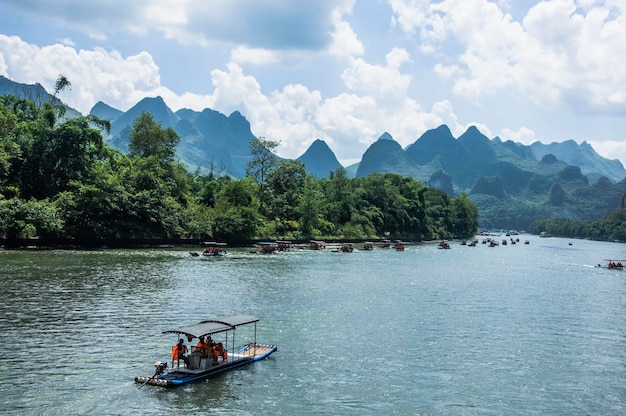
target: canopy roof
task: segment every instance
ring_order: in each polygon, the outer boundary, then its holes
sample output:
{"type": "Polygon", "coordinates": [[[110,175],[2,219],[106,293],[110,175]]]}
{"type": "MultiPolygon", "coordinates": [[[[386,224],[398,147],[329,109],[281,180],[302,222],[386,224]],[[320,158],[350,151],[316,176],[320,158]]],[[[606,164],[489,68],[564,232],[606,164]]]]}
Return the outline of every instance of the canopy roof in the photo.
{"type": "Polygon", "coordinates": [[[246,315],[229,315],[215,318],[190,325],[180,327],[163,331],[163,333],[172,333],[183,334],[189,337],[198,337],[220,332],[231,330],[238,326],[257,322],[260,320],[254,316],[246,315]]]}

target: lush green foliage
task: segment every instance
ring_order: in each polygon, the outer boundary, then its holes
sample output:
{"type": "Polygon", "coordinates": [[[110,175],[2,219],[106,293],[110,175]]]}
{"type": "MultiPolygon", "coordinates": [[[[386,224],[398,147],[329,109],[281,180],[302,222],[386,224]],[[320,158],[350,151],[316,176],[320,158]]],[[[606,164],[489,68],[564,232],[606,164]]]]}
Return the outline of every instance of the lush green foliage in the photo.
{"type": "Polygon", "coordinates": [[[553,218],[538,220],[533,222],[531,228],[531,232],[538,234],[545,231],[551,235],[572,238],[584,238],[598,240],[626,242],[626,208],[621,208],[611,212],[603,218],[598,220],[591,220],[577,221],[560,218],[553,218]]]}
{"type": "Polygon", "coordinates": [[[249,177],[237,180],[224,176],[190,174],[174,157],[178,137],[173,129],[164,129],[145,113],[136,119],[131,132],[128,156],[116,151],[103,142],[101,131],[108,128],[107,122],[90,117],[62,120],[62,109],[49,102],[37,107],[33,102],[8,95],[0,98],[0,236],[7,238],[41,237],[78,238],[86,240],[140,238],[210,238],[226,240],[333,238],[359,239],[372,238],[430,239],[471,236],[477,229],[478,211],[465,194],[453,199],[443,192],[425,187],[414,179],[395,174],[375,174],[362,178],[349,179],[341,168],[327,178],[319,179],[307,174],[302,162],[281,160],[271,153],[278,143],[256,138],[251,143],[252,159],[248,166],[249,177]]]}

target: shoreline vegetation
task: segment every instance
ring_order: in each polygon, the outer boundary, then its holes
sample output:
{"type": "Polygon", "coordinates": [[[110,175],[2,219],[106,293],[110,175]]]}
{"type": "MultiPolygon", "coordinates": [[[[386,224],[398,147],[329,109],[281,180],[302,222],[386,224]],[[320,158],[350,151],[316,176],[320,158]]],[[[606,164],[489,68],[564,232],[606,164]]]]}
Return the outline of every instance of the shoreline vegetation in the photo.
{"type": "Polygon", "coordinates": [[[23,246],[110,247],[183,244],[201,241],[241,242],[283,240],[302,241],[317,239],[351,241],[386,239],[414,241],[471,237],[478,229],[478,210],[465,193],[453,198],[441,190],[428,187],[413,178],[391,173],[377,173],[358,178],[348,178],[344,168],[329,173],[329,178],[318,178],[308,173],[301,161],[280,159],[272,152],[280,143],[262,138],[250,138],[250,155],[245,178],[215,175],[212,160],[209,173],[189,172],[176,157],[176,148],[180,138],[172,127],[164,128],[147,112],[137,116],[128,134],[128,153],[123,153],[107,145],[102,135],[109,132],[110,122],[91,116],[65,117],[65,108],[55,97],[69,81],[62,77],[52,100],[40,103],[10,95],[0,96],[0,242],[4,247],[23,246]]]}

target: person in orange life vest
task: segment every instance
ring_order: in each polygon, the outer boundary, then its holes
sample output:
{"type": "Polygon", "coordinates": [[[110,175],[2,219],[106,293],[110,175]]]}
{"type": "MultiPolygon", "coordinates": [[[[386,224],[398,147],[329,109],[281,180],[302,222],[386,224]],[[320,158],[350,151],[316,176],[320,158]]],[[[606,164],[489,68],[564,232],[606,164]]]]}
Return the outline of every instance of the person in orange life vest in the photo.
{"type": "MultiPolygon", "coordinates": [[[[209,335],[203,342],[201,349],[201,351],[204,357],[208,357],[210,356],[210,352],[211,338],[209,335]]],[[[199,348],[200,347],[200,343],[198,343],[199,348]]]]}
{"type": "Polygon", "coordinates": [[[227,357],[227,353],[223,347],[223,343],[219,342],[214,349],[216,358],[221,356],[223,359],[224,361],[227,357]]]}
{"type": "Polygon", "coordinates": [[[188,367],[189,365],[189,361],[187,357],[185,355],[188,351],[187,347],[184,343],[183,339],[181,338],[178,343],[172,349],[172,360],[183,360],[186,366],[188,367]]]}
{"type": "Polygon", "coordinates": [[[203,336],[200,336],[195,350],[201,353],[206,357],[206,355],[204,352],[204,347],[205,343],[204,338],[203,336]]]}

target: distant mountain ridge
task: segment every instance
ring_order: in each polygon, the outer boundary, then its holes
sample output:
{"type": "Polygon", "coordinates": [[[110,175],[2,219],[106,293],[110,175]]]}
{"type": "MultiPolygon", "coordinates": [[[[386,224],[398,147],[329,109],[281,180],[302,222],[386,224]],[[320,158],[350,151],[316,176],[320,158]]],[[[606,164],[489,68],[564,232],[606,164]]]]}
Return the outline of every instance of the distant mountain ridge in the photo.
{"type": "MultiPolygon", "coordinates": [[[[505,211],[509,217],[519,216],[516,211],[523,210],[526,216],[559,216],[575,219],[594,219],[617,207],[621,201],[626,185],[626,171],[619,160],[609,160],[598,155],[587,142],[578,144],[572,140],[560,143],[543,144],[538,141],[529,146],[511,141],[503,141],[498,137],[490,139],[473,126],[456,139],[447,126],[443,125],[425,132],[404,150],[386,131],[365,151],[359,163],[345,168],[349,175],[363,177],[375,173],[396,173],[420,180],[453,196],[465,191],[486,215],[496,217],[505,211]]],[[[245,176],[247,162],[251,160],[249,144],[254,135],[246,118],[236,110],[228,116],[208,108],[201,111],[183,109],[173,112],[161,97],[146,97],[124,113],[100,101],[88,113],[111,122],[111,132],[105,139],[109,145],[124,152],[128,151],[128,139],[134,120],[143,112],[149,113],[164,127],[171,127],[181,136],[176,155],[191,171],[212,172],[218,175],[227,174],[237,178],[245,176]]],[[[323,140],[316,139],[298,159],[304,163],[308,172],[318,177],[329,177],[330,173],[342,167],[332,150],[323,140]]],[[[49,97],[41,85],[17,84],[0,75],[0,94],[14,94],[26,98],[49,97]]],[[[527,221],[517,224],[509,218],[499,218],[518,228],[528,226],[527,221]]],[[[485,215],[481,214],[484,223],[485,215]]]]}
{"type": "Polygon", "coordinates": [[[568,140],[563,142],[553,142],[549,144],[544,144],[537,141],[529,146],[538,159],[542,158],[545,154],[554,154],[559,159],[571,165],[580,166],[582,171],[585,175],[589,176],[592,181],[599,179],[599,176],[606,176],[610,179],[615,180],[621,180],[624,176],[624,168],[622,164],[619,160],[611,160],[604,158],[597,154],[590,144],[585,141],[579,144],[572,140],[568,140]]]}

